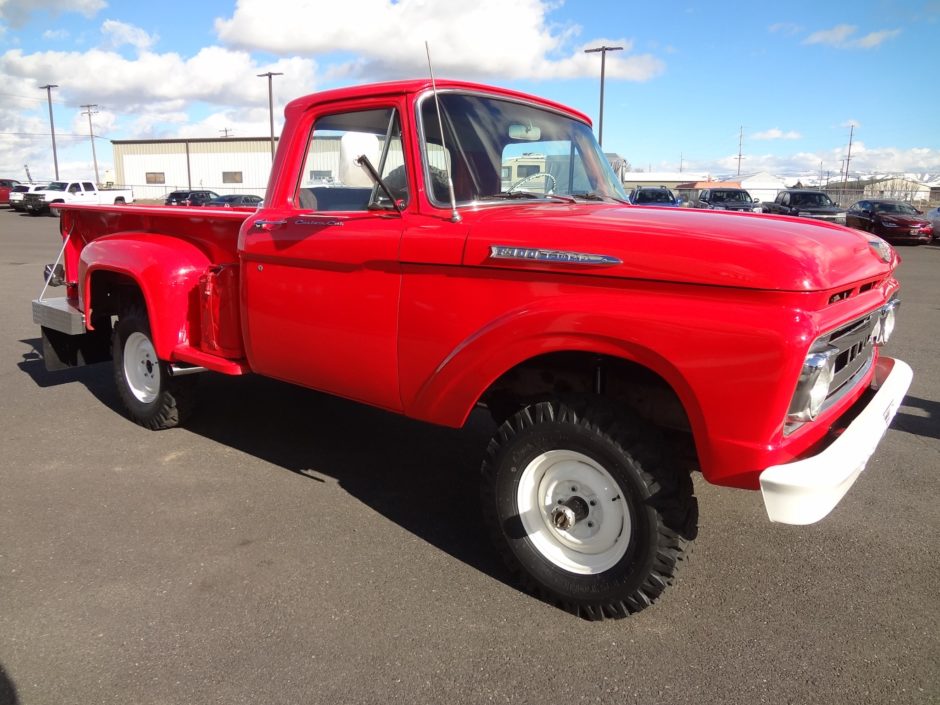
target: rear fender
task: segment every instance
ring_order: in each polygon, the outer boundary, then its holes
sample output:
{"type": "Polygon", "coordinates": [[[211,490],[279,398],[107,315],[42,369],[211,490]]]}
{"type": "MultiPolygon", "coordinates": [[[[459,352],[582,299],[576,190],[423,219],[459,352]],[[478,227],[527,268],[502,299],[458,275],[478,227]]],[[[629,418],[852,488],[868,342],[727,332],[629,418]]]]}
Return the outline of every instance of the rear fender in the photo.
{"type": "Polygon", "coordinates": [[[124,276],[134,281],[142,294],[148,313],[153,342],[159,359],[170,360],[173,349],[178,345],[190,343],[191,332],[199,331],[198,283],[200,277],[212,263],[207,254],[190,242],[169,235],[134,232],[123,232],[105,236],[95,240],[82,249],[79,259],[80,306],[91,329],[92,313],[92,286],[96,273],[111,272],[124,276]]]}

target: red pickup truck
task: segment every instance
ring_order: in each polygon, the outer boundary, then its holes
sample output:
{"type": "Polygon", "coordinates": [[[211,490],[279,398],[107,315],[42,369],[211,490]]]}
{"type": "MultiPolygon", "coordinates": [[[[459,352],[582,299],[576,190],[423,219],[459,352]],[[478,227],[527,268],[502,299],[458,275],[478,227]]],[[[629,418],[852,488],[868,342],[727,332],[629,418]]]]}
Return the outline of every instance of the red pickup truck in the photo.
{"type": "Polygon", "coordinates": [[[875,236],[812,220],[688,209],[632,207],[595,140],[587,116],[555,103],[516,92],[463,82],[414,80],[328,91],[290,102],[264,205],[256,210],[89,206],[62,207],[63,262],[47,266],[47,285],[64,284],[66,297],[38,299],[32,303],[49,369],[113,359],[117,389],[130,418],[152,430],[183,424],[197,399],[197,372],[267,375],[437,424],[460,428],[475,408],[486,408],[498,424],[482,465],[482,512],[497,547],[525,589],[586,618],[622,617],[648,606],[670,585],[697,529],[698,510],[689,473],[698,469],[710,483],[761,491],[771,521],[815,523],[835,506],[865,466],[903,399],[913,375],[907,364],[879,354],[894,328],[898,299],[895,250],[875,236]]]}

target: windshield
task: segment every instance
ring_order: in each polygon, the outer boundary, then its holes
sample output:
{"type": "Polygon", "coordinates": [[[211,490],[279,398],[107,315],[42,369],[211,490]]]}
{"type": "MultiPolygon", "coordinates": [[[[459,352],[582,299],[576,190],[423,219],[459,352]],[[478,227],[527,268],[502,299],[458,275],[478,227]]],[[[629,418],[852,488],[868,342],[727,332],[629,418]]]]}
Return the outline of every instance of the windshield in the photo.
{"type": "Polygon", "coordinates": [[[904,203],[874,203],[874,210],[877,212],[914,216],[918,215],[917,210],[908,204],[904,203]]]}
{"type": "Polygon", "coordinates": [[[751,199],[748,193],[742,190],[719,190],[713,192],[713,201],[718,202],[745,202],[750,203],[751,199]]]}
{"type": "Polygon", "coordinates": [[[827,194],[823,193],[797,193],[792,195],[792,204],[798,206],[833,206],[833,203],[827,194]]]}
{"type": "Polygon", "coordinates": [[[68,184],[65,182],[52,182],[47,186],[46,190],[53,191],[65,191],[68,184]]]}
{"type": "Polygon", "coordinates": [[[637,204],[648,203],[666,203],[673,204],[675,199],[671,191],[667,189],[641,189],[636,192],[632,201],[637,204]]]}
{"type": "Polygon", "coordinates": [[[451,205],[446,176],[449,169],[457,204],[500,199],[541,199],[582,197],[594,200],[611,198],[625,200],[627,196],[599,147],[588,124],[534,105],[486,96],[441,92],[439,98],[444,134],[443,144],[433,95],[424,96],[420,105],[420,115],[424,137],[426,181],[430,200],[443,208],[451,205]]]}

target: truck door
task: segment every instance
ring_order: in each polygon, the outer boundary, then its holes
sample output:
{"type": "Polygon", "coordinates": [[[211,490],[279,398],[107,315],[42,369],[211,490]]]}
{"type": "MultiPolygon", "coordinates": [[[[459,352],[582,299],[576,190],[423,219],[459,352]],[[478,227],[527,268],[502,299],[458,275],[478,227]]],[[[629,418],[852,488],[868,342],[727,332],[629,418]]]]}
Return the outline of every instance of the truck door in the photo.
{"type": "Polygon", "coordinates": [[[356,160],[364,154],[392,185],[400,183],[404,197],[406,185],[399,116],[394,107],[343,110],[335,108],[327,115],[317,116],[310,131],[296,187],[287,205],[263,209],[242,237],[242,270],[246,348],[253,371],[393,410],[401,410],[398,380],[398,309],[401,280],[399,248],[403,230],[403,214],[377,203],[372,180],[356,160]]]}

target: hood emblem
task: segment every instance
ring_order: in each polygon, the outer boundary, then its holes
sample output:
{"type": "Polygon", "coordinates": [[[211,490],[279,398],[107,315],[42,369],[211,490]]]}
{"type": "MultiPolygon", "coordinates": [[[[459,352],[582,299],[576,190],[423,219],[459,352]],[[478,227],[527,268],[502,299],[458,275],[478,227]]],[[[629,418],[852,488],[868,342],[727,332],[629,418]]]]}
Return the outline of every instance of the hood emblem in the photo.
{"type": "Polygon", "coordinates": [[[499,245],[490,245],[490,258],[497,259],[547,262],[582,265],[607,266],[613,266],[622,264],[622,260],[613,256],[598,254],[582,253],[569,251],[534,248],[527,248],[499,245]]]}
{"type": "Polygon", "coordinates": [[[878,239],[868,241],[869,246],[873,249],[880,259],[886,263],[890,262],[891,258],[891,247],[885,240],[878,239]]]}

